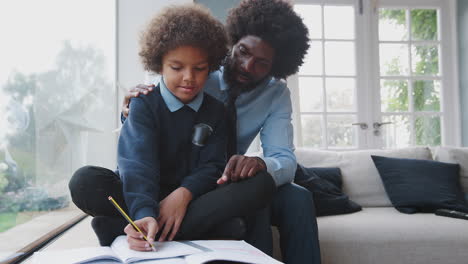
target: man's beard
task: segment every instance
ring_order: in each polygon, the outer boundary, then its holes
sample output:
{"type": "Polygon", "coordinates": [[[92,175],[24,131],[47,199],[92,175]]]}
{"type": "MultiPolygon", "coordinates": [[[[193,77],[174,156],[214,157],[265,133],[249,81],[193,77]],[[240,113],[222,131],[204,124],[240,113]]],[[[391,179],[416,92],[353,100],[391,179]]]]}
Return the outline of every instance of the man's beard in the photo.
{"type": "Polygon", "coordinates": [[[237,65],[237,60],[230,55],[225,58],[223,65],[224,67],[223,78],[229,86],[229,89],[236,89],[240,93],[247,92],[254,89],[258,85],[266,79],[268,75],[258,81],[254,81],[254,78],[249,74],[245,72],[238,70],[237,65]],[[248,81],[244,83],[238,81],[235,77],[239,75],[243,75],[242,76],[248,79],[248,81]]]}

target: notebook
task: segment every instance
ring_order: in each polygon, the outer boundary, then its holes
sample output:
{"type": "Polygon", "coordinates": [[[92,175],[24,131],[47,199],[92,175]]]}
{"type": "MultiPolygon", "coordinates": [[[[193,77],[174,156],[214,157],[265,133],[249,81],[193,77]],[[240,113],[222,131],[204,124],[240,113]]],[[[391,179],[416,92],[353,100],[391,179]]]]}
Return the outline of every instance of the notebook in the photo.
{"type": "Polygon", "coordinates": [[[155,242],[157,252],[142,252],[129,249],[126,236],[119,236],[110,247],[101,247],[83,248],[59,251],[46,251],[34,253],[32,263],[35,264],[59,264],[121,263],[139,263],[137,262],[164,264],[200,264],[215,260],[234,261],[256,264],[272,264],[281,263],[262,252],[244,241],[224,240],[171,241],[169,242],[155,242]]]}

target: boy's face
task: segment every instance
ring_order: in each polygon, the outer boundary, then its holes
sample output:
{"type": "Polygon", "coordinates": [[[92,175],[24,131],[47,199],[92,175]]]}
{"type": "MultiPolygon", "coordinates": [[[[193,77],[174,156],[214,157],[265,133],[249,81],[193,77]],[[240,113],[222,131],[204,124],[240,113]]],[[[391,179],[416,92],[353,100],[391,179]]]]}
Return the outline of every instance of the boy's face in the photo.
{"type": "Polygon", "coordinates": [[[162,59],[162,69],[161,74],[163,75],[166,86],[179,100],[185,104],[190,103],[202,89],[208,76],[209,70],[208,56],[205,51],[199,48],[191,46],[181,46],[167,52],[162,59]]]}

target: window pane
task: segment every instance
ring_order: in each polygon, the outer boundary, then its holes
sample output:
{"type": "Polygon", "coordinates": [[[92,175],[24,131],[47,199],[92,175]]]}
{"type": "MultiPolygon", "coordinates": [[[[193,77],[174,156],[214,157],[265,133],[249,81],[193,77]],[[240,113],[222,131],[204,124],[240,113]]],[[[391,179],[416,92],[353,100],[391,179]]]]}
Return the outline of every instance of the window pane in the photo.
{"type": "Polygon", "coordinates": [[[322,38],[322,12],[321,7],[320,5],[316,5],[296,4],[298,5],[294,5],[294,9],[301,17],[308,28],[309,32],[309,37],[314,39],[321,38],[322,38]]]}
{"type": "Polygon", "coordinates": [[[325,64],[326,69],[325,73],[328,75],[341,75],[350,76],[355,75],[355,44],[352,42],[335,42],[331,41],[329,42],[325,42],[325,64]]]}
{"type": "Polygon", "coordinates": [[[411,10],[411,32],[413,40],[438,40],[437,14],[437,10],[431,9],[433,10],[425,9],[418,9],[416,10],[411,10]]]}
{"type": "Polygon", "coordinates": [[[406,10],[383,9],[379,9],[379,40],[384,41],[400,41],[407,40],[408,32],[406,22],[406,10]]]}
{"type": "Polygon", "coordinates": [[[437,146],[441,145],[441,121],[439,116],[422,116],[416,118],[415,122],[416,142],[417,145],[422,145],[437,146]]]}
{"type": "Polygon", "coordinates": [[[408,111],[408,85],[407,81],[393,80],[381,80],[380,99],[381,97],[381,112],[391,112],[408,111]]]}
{"type": "Polygon", "coordinates": [[[302,75],[322,75],[323,73],[323,55],[322,42],[318,41],[313,41],[310,43],[310,47],[306,56],[305,57],[304,64],[300,67],[299,74],[302,75]]]}
{"type": "Polygon", "coordinates": [[[354,39],[355,35],[355,27],[354,8],[350,6],[324,6],[324,14],[325,38],[330,39],[354,39]]]}
{"type": "Polygon", "coordinates": [[[380,44],[379,50],[380,52],[380,75],[408,75],[409,70],[408,53],[408,46],[399,44],[380,44]]]}
{"type": "Polygon", "coordinates": [[[323,120],[321,115],[302,115],[301,118],[302,126],[302,130],[303,146],[308,147],[312,147],[317,148],[322,146],[323,138],[322,132],[323,124],[323,120]]]}
{"type": "Polygon", "coordinates": [[[381,129],[384,141],[385,148],[394,148],[405,147],[410,146],[411,140],[410,128],[409,117],[402,115],[393,115],[391,116],[383,116],[382,121],[385,122],[393,122],[390,124],[384,125],[381,129]]]}
{"type": "Polygon", "coordinates": [[[323,111],[323,85],[322,78],[304,77],[299,77],[299,83],[300,105],[300,112],[317,112],[323,111]]]}
{"type": "Polygon", "coordinates": [[[0,1],[0,31],[3,35],[0,55],[0,111],[5,118],[0,118],[0,250],[6,252],[12,252],[25,246],[77,215],[78,211],[72,204],[69,197],[68,182],[74,171],[86,163],[115,168],[115,134],[111,132],[115,128],[116,114],[113,108],[115,104],[114,83],[114,44],[115,2],[111,0],[104,1],[78,0],[65,1],[57,0],[31,1],[0,1]],[[50,214],[59,215],[52,221],[42,220],[50,214]]]}
{"type": "Polygon", "coordinates": [[[354,124],[356,119],[355,115],[329,115],[327,124],[328,146],[330,147],[343,148],[356,147],[356,132],[355,127],[351,126],[353,122],[354,124]]]}
{"type": "Polygon", "coordinates": [[[355,78],[327,78],[326,81],[327,103],[327,110],[331,112],[340,112],[355,111],[355,78]]]}
{"type": "Polygon", "coordinates": [[[413,81],[413,95],[414,105],[415,111],[440,111],[440,81],[424,81],[413,81]]]}
{"type": "Polygon", "coordinates": [[[436,45],[428,46],[430,45],[412,45],[412,72],[417,75],[439,75],[439,57],[438,46],[436,45]]]}

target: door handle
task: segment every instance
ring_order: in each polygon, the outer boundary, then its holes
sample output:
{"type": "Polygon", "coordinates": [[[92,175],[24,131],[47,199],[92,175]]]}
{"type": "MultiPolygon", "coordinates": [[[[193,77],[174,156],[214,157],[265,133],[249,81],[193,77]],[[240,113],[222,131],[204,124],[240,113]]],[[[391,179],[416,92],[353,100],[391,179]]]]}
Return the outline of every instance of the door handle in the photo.
{"type": "Polygon", "coordinates": [[[368,127],[367,123],[363,122],[358,122],[360,123],[352,123],[352,125],[357,126],[358,126],[363,130],[367,129],[368,127]]]}
{"type": "Polygon", "coordinates": [[[392,124],[392,122],[374,122],[373,124],[373,128],[378,130],[378,128],[379,130],[381,126],[389,124],[392,124]]]}

